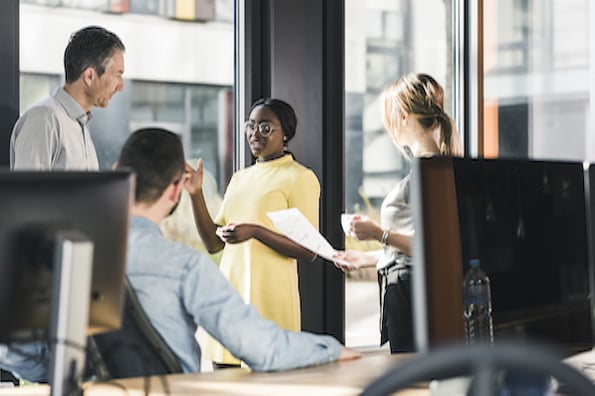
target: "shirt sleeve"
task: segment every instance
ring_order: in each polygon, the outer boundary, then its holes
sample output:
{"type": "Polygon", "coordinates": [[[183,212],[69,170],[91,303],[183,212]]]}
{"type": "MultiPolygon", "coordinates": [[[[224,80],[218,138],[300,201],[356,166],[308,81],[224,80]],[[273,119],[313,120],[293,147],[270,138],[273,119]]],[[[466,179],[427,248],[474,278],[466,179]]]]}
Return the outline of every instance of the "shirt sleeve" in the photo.
{"type": "Polygon", "coordinates": [[[0,344],[0,367],[5,370],[12,372],[16,376],[34,382],[47,382],[49,379],[49,369],[50,363],[49,348],[48,344],[40,341],[24,343],[17,343],[8,345],[4,344],[0,344]]]}
{"type": "Polygon", "coordinates": [[[307,169],[300,173],[290,188],[288,207],[294,207],[300,210],[304,215],[316,229],[319,229],[319,210],[320,188],[320,184],[316,176],[312,170],[307,169]]]}
{"type": "Polygon", "coordinates": [[[250,368],[256,371],[277,371],[331,362],[339,357],[342,347],[336,339],[330,336],[284,330],[271,321],[263,319],[253,306],[244,302],[212,261],[203,256],[196,256],[183,285],[183,295],[184,303],[198,326],[201,326],[235,356],[247,363],[250,368]]]}
{"type": "Polygon", "coordinates": [[[47,170],[51,170],[55,161],[57,148],[60,147],[59,140],[59,129],[57,120],[51,110],[41,107],[34,107],[22,116],[15,125],[11,139],[11,161],[12,169],[47,170]]]}

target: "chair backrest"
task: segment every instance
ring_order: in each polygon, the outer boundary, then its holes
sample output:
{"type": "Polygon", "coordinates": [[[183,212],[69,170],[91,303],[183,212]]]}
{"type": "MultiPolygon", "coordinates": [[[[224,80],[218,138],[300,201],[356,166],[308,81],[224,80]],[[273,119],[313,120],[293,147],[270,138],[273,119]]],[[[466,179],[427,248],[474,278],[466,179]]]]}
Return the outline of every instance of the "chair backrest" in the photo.
{"type": "Polygon", "coordinates": [[[90,357],[92,369],[100,380],[170,374],[183,372],[180,363],[166,342],[154,328],[140,304],[127,277],[125,284],[125,303],[122,323],[122,327],[118,330],[93,336],[90,341],[91,356],[90,357]]]}
{"type": "Polygon", "coordinates": [[[437,348],[429,352],[420,354],[406,363],[393,366],[365,387],[360,396],[387,396],[416,383],[466,376],[470,376],[471,381],[465,394],[475,396],[492,396],[498,394],[540,395],[551,394],[547,388],[552,377],[568,390],[560,393],[581,396],[595,396],[595,386],[583,373],[563,362],[549,348],[533,346],[516,342],[498,342],[493,345],[489,344],[464,345],[456,344],[437,348]],[[503,383],[497,382],[503,371],[505,373],[503,383]]]}

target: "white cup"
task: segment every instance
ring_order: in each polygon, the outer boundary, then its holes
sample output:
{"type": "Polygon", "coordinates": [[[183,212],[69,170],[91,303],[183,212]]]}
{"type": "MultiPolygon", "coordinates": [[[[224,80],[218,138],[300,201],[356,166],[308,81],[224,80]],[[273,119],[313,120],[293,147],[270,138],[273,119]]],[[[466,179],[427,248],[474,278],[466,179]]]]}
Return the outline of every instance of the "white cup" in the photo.
{"type": "Polygon", "coordinates": [[[350,230],[350,228],[351,222],[356,215],[354,214],[347,213],[343,213],[342,215],[341,213],[341,224],[345,235],[352,237],[356,237],[355,236],[350,230]]]}

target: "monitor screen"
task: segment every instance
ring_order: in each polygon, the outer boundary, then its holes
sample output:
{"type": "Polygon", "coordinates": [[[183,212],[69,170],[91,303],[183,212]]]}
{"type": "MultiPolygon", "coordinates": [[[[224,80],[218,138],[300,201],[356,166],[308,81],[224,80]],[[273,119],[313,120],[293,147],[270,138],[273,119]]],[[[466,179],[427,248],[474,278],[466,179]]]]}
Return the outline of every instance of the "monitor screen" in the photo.
{"type": "Polygon", "coordinates": [[[89,315],[89,334],[119,328],[121,320],[127,241],[130,210],[133,197],[133,175],[129,172],[18,172],[0,171],[0,341],[22,341],[43,337],[48,329],[51,311],[52,277],[52,245],[46,237],[55,231],[77,231],[93,243],[93,264],[91,286],[91,301],[89,315]]]}
{"type": "Polygon", "coordinates": [[[582,163],[502,159],[493,160],[436,158],[416,160],[412,190],[416,227],[414,255],[421,268],[419,279],[414,279],[414,300],[417,346],[423,350],[435,345],[464,339],[462,307],[462,280],[472,259],[478,258],[491,283],[494,335],[494,341],[509,339],[548,344],[567,355],[591,348],[593,335],[591,290],[592,258],[586,173],[582,163]]]}

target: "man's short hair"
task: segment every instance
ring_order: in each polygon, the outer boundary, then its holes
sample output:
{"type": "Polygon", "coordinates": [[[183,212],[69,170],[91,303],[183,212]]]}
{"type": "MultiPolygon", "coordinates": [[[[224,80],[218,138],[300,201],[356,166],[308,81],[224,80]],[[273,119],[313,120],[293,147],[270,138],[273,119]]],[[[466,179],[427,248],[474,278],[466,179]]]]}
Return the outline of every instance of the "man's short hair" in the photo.
{"type": "Polygon", "coordinates": [[[88,26],[72,34],[64,54],[65,79],[67,83],[71,83],[79,79],[85,69],[89,67],[94,68],[99,76],[103,75],[108,62],[116,51],[125,51],[124,45],[117,35],[99,26],[88,26]]]}
{"type": "Polygon", "coordinates": [[[144,128],[134,132],[127,140],[122,149],[118,163],[121,168],[127,167],[132,169],[136,175],[135,202],[151,204],[156,202],[171,183],[180,181],[185,171],[185,159],[181,140],[177,134],[161,128],[144,128]]]}

